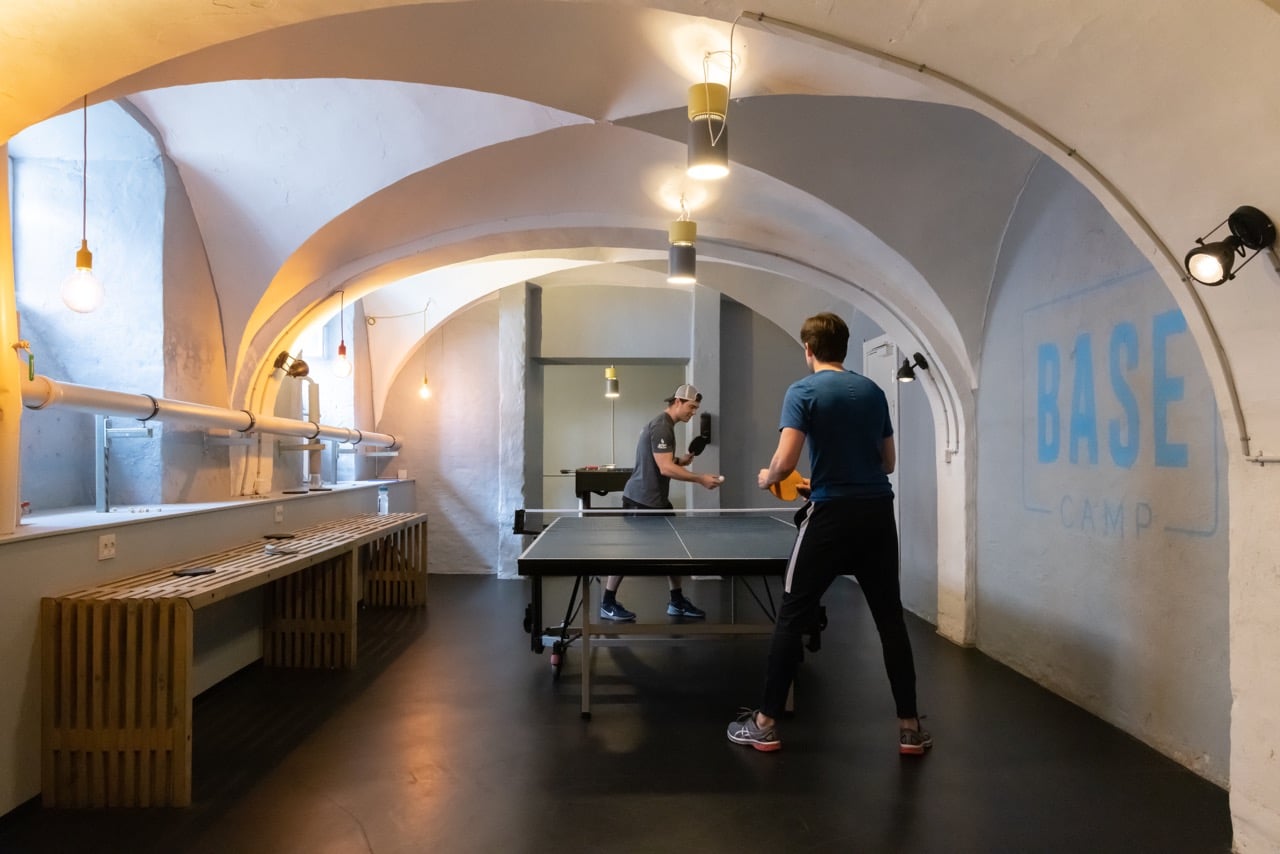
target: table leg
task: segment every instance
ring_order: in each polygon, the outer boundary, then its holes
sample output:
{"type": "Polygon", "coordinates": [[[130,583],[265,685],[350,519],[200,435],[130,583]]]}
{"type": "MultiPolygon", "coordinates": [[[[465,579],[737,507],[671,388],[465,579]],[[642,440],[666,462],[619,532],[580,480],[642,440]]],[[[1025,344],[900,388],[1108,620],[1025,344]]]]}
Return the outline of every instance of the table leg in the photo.
{"type": "Polygon", "coordinates": [[[591,716],[590,705],[590,689],[592,662],[590,638],[590,615],[592,604],[592,598],[590,592],[590,576],[582,576],[582,605],[581,609],[582,619],[582,653],[581,676],[582,693],[581,698],[581,717],[585,720],[589,720],[591,716]]]}
{"type": "Polygon", "coordinates": [[[543,579],[541,575],[535,575],[532,579],[532,600],[529,627],[531,639],[531,650],[536,654],[541,654],[544,649],[542,638],[545,629],[542,614],[542,587],[543,579]]]}

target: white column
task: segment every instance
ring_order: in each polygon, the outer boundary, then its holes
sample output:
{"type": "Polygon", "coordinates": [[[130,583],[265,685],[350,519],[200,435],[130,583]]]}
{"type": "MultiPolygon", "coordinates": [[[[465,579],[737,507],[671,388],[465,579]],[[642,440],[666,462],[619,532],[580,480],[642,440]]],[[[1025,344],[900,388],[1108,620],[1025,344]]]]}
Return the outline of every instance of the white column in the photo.
{"type": "Polygon", "coordinates": [[[1280,681],[1276,677],[1276,663],[1280,658],[1280,636],[1277,620],[1280,609],[1280,531],[1275,518],[1280,482],[1280,466],[1250,463],[1239,453],[1229,454],[1229,576],[1230,682],[1233,701],[1231,717],[1230,798],[1235,852],[1272,852],[1280,850],[1280,731],[1276,712],[1280,707],[1280,681]]]}
{"type": "Polygon", "coordinates": [[[976,561],[976,514],[977,442],[968,426],[974,422],[974,399],[972,393],[962,392],[964,399],[958,402],[949,396],[945,405],[954,413],[953,424],[945,424],[947,416],[936,400],[931,399],[938,447],[936,455],[937,513],[938,526],[937,537],[937,625],[939,634],[957,644],[970,647],[976,643],[976,561]],[[957,451],[949,454],[946,446],[948,429],[957,451]]]}
{"type": "Polygon", "coordinates": [[[522,539],[512,532],[512,522],[515,510],[529,505],[527,493],[531,485],[541,486],[541,478],[528,475],[533,464],[541,471],[541,441],[530,442],[527,433],[541,430],[540,418],[537,426],[526,425],[528,412],[529,374],[537,369],[530,358],[530,342],[537,339],[530,334],[532,324],[531,307],[537,306],[536,286],[525,284],[502,289],[499,295],[498,364],[498,390],[497,413],[499,429],[497,563],[498,577],[513,578],[517,575],[516,559],[521,551],[522,539]]]}
{"type": "MultiPolygon", "coordinates": [[[[686,427],[686,441],[699,433],[699,414],[710,413],[712,420],[712,442],[694,461],[692,470],[702,472],[720,472],[721,413],[724,409],[721,394],[720,292],[701,285],[694,285],[692,291],[692,315],[690,325],[690,362],[685,378],[704,395],[699,412],[686,427]]],[[[721,507],[720,493],[694,484],[684,484],[688,491],[686,507],[704,509],[721,507]]]]}

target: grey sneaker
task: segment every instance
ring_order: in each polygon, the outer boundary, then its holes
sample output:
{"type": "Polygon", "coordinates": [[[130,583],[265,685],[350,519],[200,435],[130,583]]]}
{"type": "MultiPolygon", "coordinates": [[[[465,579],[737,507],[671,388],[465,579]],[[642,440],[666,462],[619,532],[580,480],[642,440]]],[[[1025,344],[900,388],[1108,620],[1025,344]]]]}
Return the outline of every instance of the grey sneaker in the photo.
{"type": "Polygon", "coordinates": [[[610,604],[602,602],[599,613],[602,618],[618,622],[633,622],[636,618],[636,613],[627,610],[620,602],[616,601],[610,604]]]}
{"type": "Polygon", "coordinates": [[[762,729],[756,722],[757,710],[746,710],[736,720],[728,725],[727,735],[730,741],[739,744],[749,745],[762,752],[772,752],[781,749],[781,743],[774,725],[762,729]]]}
{"type": "Polygon", "coordinates": [[[931,734],[922,728],[917,718],[918,731],[907,728],[900,728],[899,754],[908,755],[922,755],[934,745],[931,734]]]}
{"type": "Polygon", "coordinates": [[[695,619],[702,619],[706,617],[706,612],[692,604],[688,599],[682,596],[678,601],[671,601],[667,606],[667,614],[671,616],[677,616],[695,619]]]}

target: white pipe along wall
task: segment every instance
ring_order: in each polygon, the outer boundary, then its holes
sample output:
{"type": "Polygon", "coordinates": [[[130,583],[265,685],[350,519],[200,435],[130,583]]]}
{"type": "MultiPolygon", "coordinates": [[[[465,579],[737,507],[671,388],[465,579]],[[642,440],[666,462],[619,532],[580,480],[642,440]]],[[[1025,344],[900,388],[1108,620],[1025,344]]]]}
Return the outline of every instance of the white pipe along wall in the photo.
{"type": "Polygon", "coordinates": [[[98,414],[132,417],[144,422],[155,419],[182,422],[212,428],[232,429],[242,433],[254,431],[312,439],[323,438],[347,443],[394,449],[399,446],[396,436],[344,427],[326,426],[313,421],[305,421],[154,397],[150,395],[120,392],[55,381],[43,375],[37,375],[32,379],[22,378],[21,389],[23,404],[28,408],[38,410],[53,407],[65,407],[73,410],[98,414]]]}

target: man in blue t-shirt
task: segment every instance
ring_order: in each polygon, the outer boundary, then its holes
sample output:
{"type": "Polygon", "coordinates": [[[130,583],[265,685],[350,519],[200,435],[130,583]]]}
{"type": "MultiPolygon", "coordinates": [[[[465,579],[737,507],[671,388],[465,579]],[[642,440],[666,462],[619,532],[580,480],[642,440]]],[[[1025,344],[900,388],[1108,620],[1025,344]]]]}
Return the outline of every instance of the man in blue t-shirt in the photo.
{"type": "Polygon", "coordinates": [[[808,440],[811,477],[799,490],[810,499],[796,515],[798,528],[770,647],[764,696],[759,709],[744,715],[727,727],[729,740],[771,752],[781,747],[776,726],[802,656],[802,636],[819,621],[821,598],[837,575],[854,574],[863,592],[878,630],[898,719],[900,754],[920,755],[933,745],[931,736],[921,728],[917,712],[914,661],[902,611],[898,572],[898,542],[889,474],[895,469],[896,454],[886,395],[871,379],[844,368],[850,330],[839,316],[825,312],[805,320],[800,334],[810,375],[792,384],[785,394],[780,422],[780,439],[768,468],[760,470],[757,483],[762,490],[782,481],[795,470],[803,446],[808,440]]]}
{"type": "MultiPolygon", "coordinates": [[[[672,479],[697,483],[710,490],[715,490],[724,480],[716,474],[701,474],[687,471],[695,455],[691,452],[679,457],[675,453],[675,424],[688,422],[699,408],[703,396],[691,385],[682,383],[665,402],[667,407],[640,431],[633,472],[624,487],[622,495],[623,508],[635,510],[668,510],[673,508],[669,498],[670,483],[672,479]]],[[[632,622],[637,616],[617,601],[616,592],[624,576],[608,576],[606,580],[599,614],[602,618],[618,622],[632,622]]],[[[670,576],[667,615],[698,619],[705,618],[705,612],[692,603],[683,595],[680,576],[670,576]]]]}

